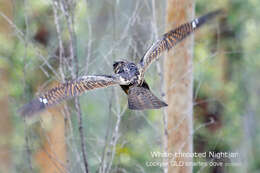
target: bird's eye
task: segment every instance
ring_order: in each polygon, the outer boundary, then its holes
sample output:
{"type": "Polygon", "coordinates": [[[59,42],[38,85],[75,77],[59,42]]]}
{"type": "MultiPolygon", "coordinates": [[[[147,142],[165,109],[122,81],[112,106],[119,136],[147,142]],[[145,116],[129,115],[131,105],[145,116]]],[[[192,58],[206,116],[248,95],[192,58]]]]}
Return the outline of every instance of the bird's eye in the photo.
{"type": "Polygon", "coordinates": [[[133,64],[131,64],[130,67],[131,70],[134,70],[135,69],[135,65],[133,64]]]}

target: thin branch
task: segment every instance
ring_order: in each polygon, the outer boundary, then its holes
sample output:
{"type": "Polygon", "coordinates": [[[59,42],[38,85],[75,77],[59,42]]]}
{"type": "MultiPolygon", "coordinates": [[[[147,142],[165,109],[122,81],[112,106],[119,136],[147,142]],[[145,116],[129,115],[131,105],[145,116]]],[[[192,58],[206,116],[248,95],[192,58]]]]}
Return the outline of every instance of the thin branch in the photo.
{"type": "Polygon", "coordinates": [[[61,0],[60,7],[60,8],[64,14],[66,19],[67,26],[69,33],[69,47],[70,53],[69,68],[73,79],[75,79],[77,77],[79,69],[78,66],[78,59],[76,53],[76,46],[77,48],[76,41],[76,37],[74,27],[74,22],[73,20],[74,16],[75,4],[71,4],[73,3],[73,1],[69,1],[61,0]],[[72,3],[69,3],[70,2],[72,3]]]}
{"type": "MultiPolygon", "coordinates": [[[[32,162],[31,158],[32,154],[30,146],[30,140],[29,142],[30,137],[28,131],[29,131],[29,127],[28,129],[26,123],[24,120],[25,128],[25,144],[27,156],[28,164],[31,172],[33,172],[32,162]]],[[[24,76],[26,76],[26,72],[25,68],[27,53],[28,41],[27,36],[29,32],[28,29],[28,19],[27,12],[25,9],[24,18],[25,16],[25,21],[26,31],[25,35],[22,33],[20,33],[21,35],[21,37],[26,37],[24,40],[25,44],[25,51],[23,59],[24,66],[23,67],[23,72],[24,76]]],[[[7,20],[10,25],[12,25],[13,28],[15,28],[15,30],[19,31],[19,30],[16,26],[11,20],[9,22],[9,18],[6,16],[5,15],[5,20],[7,20]]],[[[23,79],[23,80],[24,92],[25,90],[26,82],[24,77],[23,79]]],[[[24,6],[26,6],[28,5],[26,0],[24,0],[24,6]]],[[[19,32],[17,33],[19,34],[19,32]]]]}
{"type": "MultiPolygon", "coordinates": [[[[116,94],[115,97],[116,104],[117,108],[116,111],[117,119],[113,134],[112,133],[112,137],[110,145],[112,149],[108,151],[110,152],[106,153],[109,154],[111,153],[111,158],[110,162],[106,168],[105,171],[107,173],[109,173],[111,169],[113,163],[115,151],[115,147],[120,136],[119,132],[119,128],[121,119],[121,114],[119,112],[120,110],[118,98],[118,94],[116,94]]],[[[113,9],[112,12],[112,21],[114,26],[113,29],[113,40],[116,40],[117,29],[116,22],[117,8],[117,4],[115,4],[113,9]]],[[[115,54],[114,50],[112,50],[112,55],[114,55],[113,57],[115,57],[115,54]]],[[[115,91],[114,87],[112,90],[113,94],[115,91]]]]}
{"type": "MultiPolygon", "coordinates": [[[[162,142],[163,152],[166,153],[168,152],[168,115],[166,110],[165,107],[162,111],[163,115],[162,118],[163,132],[162,136],[163,136],[162,142]]],[[[161,95],[163,99],[164,101],[165,99],[165,89],[163,83],[164,85],[164,74],[161,69],[161,65],[159,61],[158,62],[157,60],[156,65],[157,72],[160,78],[160,89],[161,95]]],[[[155,0],[152,0],[153,23],[153,27],[155,32],[156,38],[157,41],[158,37],[158,32],[157,28],[158,28],[156,24],[157,23],[156,16],[155,11],[156,13],[155,4],[155,0]]],[[[163,171],[164,173],[168,173],[168,164],[164,164],[163,167],[163,171]]],[[[166,157],[162,159],[164,163],[168,163],[169,161],[167,157],[166,157]]],[[[165,59],[163,58],[161,59],[163,59],[162,61],[165,59]]]]}
{"type": "Polygon", "coordinates": [[[24,41],[24,37],[23,39],[24,35],[24,33],[13,23],[11,19],[8,18],[5,14],[0,11],[0,16],[2,16],[8,23],[16,32],[17,34],[16,35],[19,39],[24,41]]]}
{"type": "MultiPolygon", "coordinates": [[[[116,115],[117,115],[117,119],[116,124],[114,128],[114,133],[113,131],[112,138],[110,144],[111,148],[110,152],[107,153],[110,154],[111,154],[111,159],[109,164],[105,172],[108,173],[110,172],[114,158],[116,146],[117,142],[120,137],[119,128],[122,116],[124,112],[124,110],[121,114],[119,111],[116,115]]],[[[120,104],[118,103],[117,103],[118,105],[120,104]]]]}
{"type": "MultiPolygon", "coordinates": [[[[61,3],[59,3],[60,7],[60,9],[63,13],[65,15],[67,26],[69,33],[69,46],[70,54],[69,67],[68,67],[71,73],[73,79],[76,79],[78,75],[79,69],[78,59],[76,49],[77,51],[76,39],[77,41],[76,36],[74,28],[74,14],[75,6],[74,1],[69,1],[61,0],[61,3]]],[[[83,160],[85,168],[85,172],[88,173],[89,171],[88,166],[86,149],[86,145],[84,137],[83,123],[82,118],[82,114],[80,106],[79,98],[77,96],[75,99],[75,106],[77,114],[78,119],[79,131],[80,135],[81,145],[83,160]]]]}
{"type": "Polygon", "coordinates": [[[108,120],[106,132],[105,139],[105,143],[101,158],[99,169],[99,173],[103,173],[106,169],[107,165],[107,152],[109,151],[107,151],[109,143],[109,136],[111,132],[110,131],[111,128],[110,128],[112,124],[111,121],[112,123],[112,116],[111,118],[112,112],[112,103],[114,98],[112,97],[114,95],[112,92],[112,96],[110,97],[109,105],[109,109],[108,107],[109,111],[108,120]]]}
{"type": "MultiPolygon", "coordinates": [[[[31,172],[33,172],[33,170],[31,158],[32,153],[29,145],[29,137],[28,130],[29,129],[25,128],[25,141],[26,143],[25,144],[27,156],[28,164],[31,172]]],[[[27,123],[25,122],[24,122],[25,124],[27,123]]]]}
{"type": "MultiPolygon", "coordinates": [[[[85,73],[87,73],[90,59],[92,48],[92,27],[89,15],[87,18],[88,32],[88,38],[87,49],[87,53],[85,63],[85,73]]],[[[88,3],[87,0],[86,1],[86,8],[89,9],[88,7],[88,3]]]]}
{"type": "Polygon", "coordinates": [[[75,100],[75,104],[78,117],[79,130],[81,143],[82,152],[85,169],[85,172],[87,173],[89,172],[88,167],[87,156],[86,151],[86,147],[84,135],[83,130],[82,115],[80,106],[78,96],[75,100]]]}
{"type": "Polygon", "coordinates": [[[57,11],[58,6],[57,1],[52,1],[52,5],[54,16],[54,21],[56,28],[57,35],[59,43],[59,72],[61,76],[62,82],[65,82],[65,77],[63,69],[63,63],[64,65],[63,61],[64,57],[63,58],[64,53],[64,49],[63,44],[61,33],[59,20],[58,17],[58,9],[57,11]]]}

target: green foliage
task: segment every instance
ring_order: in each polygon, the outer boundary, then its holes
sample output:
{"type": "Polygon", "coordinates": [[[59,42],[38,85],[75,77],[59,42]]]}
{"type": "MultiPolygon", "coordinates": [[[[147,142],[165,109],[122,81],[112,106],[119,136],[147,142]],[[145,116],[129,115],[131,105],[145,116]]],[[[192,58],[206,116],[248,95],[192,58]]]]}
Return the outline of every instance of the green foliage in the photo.
{"type": "MultiPolygon", "coordinates": [[[[200,31],[196,33],[194,57],[194,135],[194,150],[200,152],[216,150],[221,151],[241,151],[245,152],[240,161],[246,160],[247,166],[224,168],[229,172],[242,172],[248,168],[248,172],[257,172],[260,168],[259,150],[260,140],[259,116],[260,111],[259,104],[260,82],[259,78],[260,70],[260,39],[259,34],[260,0],[234,0],[217,2],[204,0],[197,0],[196,5],[196,17],[218,7],[224,7],[227,12],[225,25],[221,25],[214,21],[200,31]],[[208,124],[212,118],[214,120],[213,124],[208,124]]],[[[51,4],[45,0],[38,1],[28,0],[26,4],[21,1],[14,1],[14,24],[23,34],[22,36],[14,29],[14,40],[8,40],[0,34],[0,70],[3,66],[8,69],[8,84],[5,91],[0,91],[0,97],[4,92],[8,92],[12,119],[13,133],[10,139],[12,150],[7,152],[12,153],[14,172],[28,172],[29,168],[25,155],[27,155],[26,148],[25,133],[29,133],[30,145],[33,154],[39,146],[34,131],[34,126],[40,126],[40,121],[28,126],[17,114],[17,109],[22,105],[33,98],[36,93],[45,90],[46,86],[53,81],[62,81],[59,72],[59,62],[57,52],[59,43],[51,4]],[[35,38],[40,28],[45,28],[48,33],[48,41],[45,45],[35,38]]],[[[150,2],[138,2],[118,1],[112,2],[94,1],[87,4],[83,1],[79,1],[75,7],[74,26],[76,37],[76,52],[79,64],[79,74],[112,74],[112,61],[123,58],[138,61],[154,39],[156,34],[164,34],[163,24],[165,19],[164,5],[156,2],[155,12],[158,17],[154,20],[150,2]],[[157,30],[154,29],[153,25],[157,25],[157,30]]],[[[119,128],[120,137],[115,146],[115,150],[112,170],[119,168],[128,172],[140,172],[141,168],[147,172],[162,172],[162,168],[145,166],[147,161],[163,161],[152,157],[150,153],[154,151],[162,151],[162,139],[163,131],[161,110],[155,111],[134,112],[129,110],[124,110],[127,104],[126,97],[118,86],[113,89],[103,89],[87,93],[80,97],[81,108],[83,116],[83,124],[87,148],[89,166],[92,172],[96,171],[100,165],[100,156],[112,146],[105,140],[111,141],[118,117],[121,113],[121,122],[119,128]]],[[[79,155],[75,151],[81,152],[77,116],[72,100],[68,102],[72,129],[68,138],[70,170],[83,171],[79,168],[82,160],[77,160],[79,155]]],[[[152,65],[145,78],[154,92],[159,96],[161,84],[156,65],[152,65]]],[[[66,46],[69,42],[69,34],[64,16],[60,15],[61,34],[66,46]]],[[[64,68],[65,79],[70,79],[71,75],[69,69],[64,68]]],[[[213,171],[214,167],[207,167],[201,172],[208,172],[213,171]]],[[[201,168],[195,167],[193,172],[197,172],[201,168]]]]}

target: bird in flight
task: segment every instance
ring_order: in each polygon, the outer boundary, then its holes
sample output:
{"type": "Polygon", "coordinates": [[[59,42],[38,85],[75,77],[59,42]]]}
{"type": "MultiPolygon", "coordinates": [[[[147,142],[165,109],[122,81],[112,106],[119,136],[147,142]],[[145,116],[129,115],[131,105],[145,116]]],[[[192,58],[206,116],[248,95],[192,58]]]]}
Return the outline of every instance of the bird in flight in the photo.
{"type": "Polygon", "coordinates": [[[118,61],[114,62],[113,67],[115,75],[101,75],[83,76],[75,80],[69,81],[65,83],[60,84],[44,93],[23,106],[19,111],[22,116],[29,116],[46,109],[63,101],[73,97],[78,96],[86,91],[98,88],[102,88],[115,85],[120,85],[123,90],[128,96],[128,105],[129,109],[135,110],[154,109],[158,109],[167,106],[165,102],[156,97],[150,90],[149,86],[144,78],[144,74],[147,69],[152,62],[158,58],[161,53],[167,50],[168,51],[178,43],[188,36],[197,29],[208,21],[209,21],[222,12],[221,10],[216,10],[193,20],[190,22],[183,24],[176,28],[166,33],[149,48],[142,58],[138,64],[133,63],[126,60],[118,61]]]}

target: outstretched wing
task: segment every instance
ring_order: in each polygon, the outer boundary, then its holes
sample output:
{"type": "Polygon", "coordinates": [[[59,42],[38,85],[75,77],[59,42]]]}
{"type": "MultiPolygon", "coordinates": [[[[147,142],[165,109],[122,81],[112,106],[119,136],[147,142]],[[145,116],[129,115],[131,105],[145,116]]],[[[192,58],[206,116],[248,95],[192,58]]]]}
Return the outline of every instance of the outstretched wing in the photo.
{"type": "Polygon", "coordinates": [[[167,106],[167,104],[159,99],[148,89],[144,87],[131,87],[128,92],[128,105],[129,109],[137,110],[152,109],[159,109],[159,108],[167,106]]]}
{"type": "Polygon", "coordinates": [[[183,24],[177,28],[170,31],[163,35],[162,38],[155,42],[148,50],[143,57],[139,63],[141,67],[141,71],[142,75],[153,61],[157,58],[158,58],[160,54],[166,50],[169,50],[179,42],[181,41],[202,25],[222,12],[222,10],[217,10],[195,19],[188,23],[183,24]]]}
{"type": "Polygon", "coordinates": [[[69,98],[80,95],[81,94],[88,90],[89,90],[111,86],[111,85],[122,84],[122,83],[121,79],[119,75],[107,76],[109,75],[95,75],[93,76],[83,76],[81,77],[77,80],[67,82],[63,84],[59,84],[55,87],[49,90],[45,93],[38,97],[34,99],[30,102],[22,107],[19,111],[20,112],[22,116],[29,116],[51,106],[59,103],[69,98]]]}

